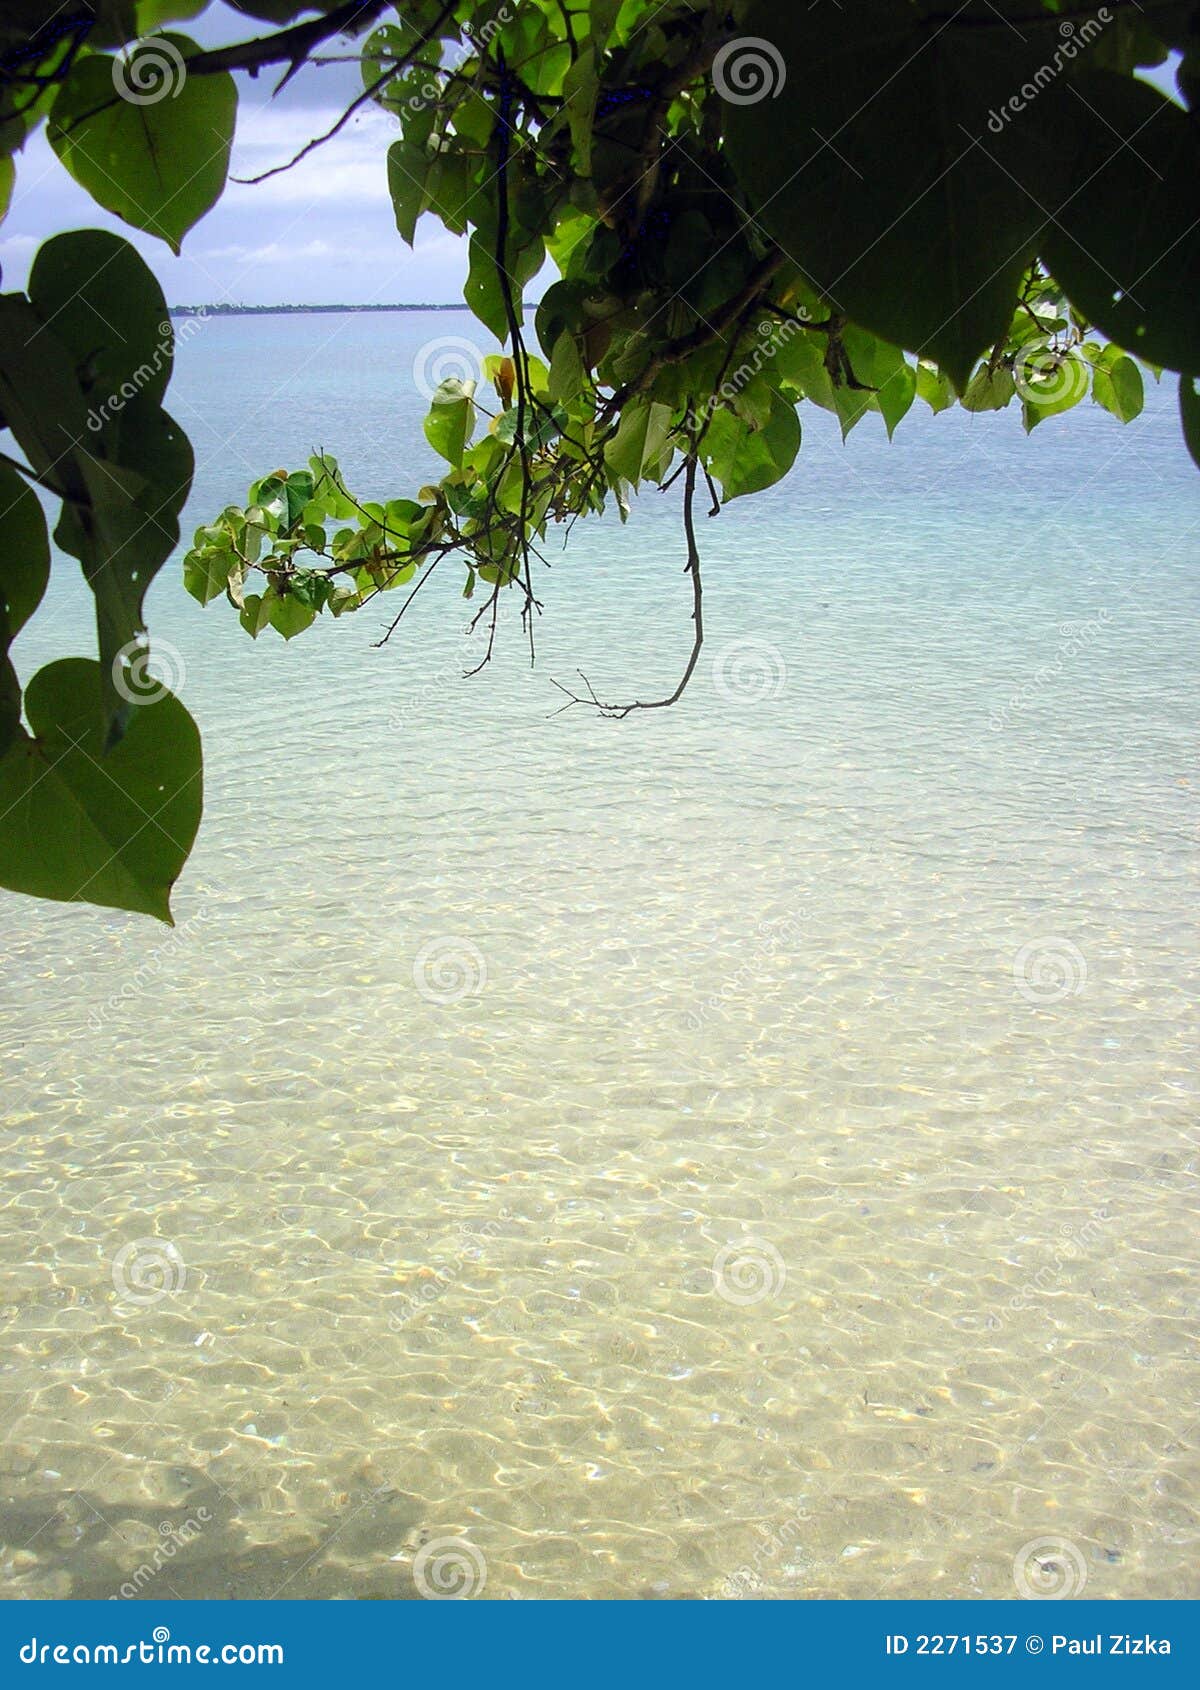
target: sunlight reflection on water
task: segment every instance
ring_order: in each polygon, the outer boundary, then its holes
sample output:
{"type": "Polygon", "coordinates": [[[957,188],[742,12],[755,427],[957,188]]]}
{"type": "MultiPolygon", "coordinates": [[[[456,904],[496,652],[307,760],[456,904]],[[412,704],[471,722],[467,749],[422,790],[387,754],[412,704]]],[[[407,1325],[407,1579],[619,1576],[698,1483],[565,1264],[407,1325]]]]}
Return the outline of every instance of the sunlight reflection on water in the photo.
{"type": "MultiPolygon", "coordinates": [[[[678,710],[619,724],[555,710],[577,667],[609,695],[674,683],[689,641],[677,504],[658,495],[551,556],[535,670],[512,623],[492,672],[463,680],[461,577],[447,564],[394,645],[373,651],[380,617],[345,618],[286,647],[269,635],[253,647],[219,604],[202,613],[167,570],[151,596],[151,626],[183,659],[182,692],[206,736],[206,823],[174,902],[178,926],[5,898],[5,1265],[3,1594],[413,1597],[439,1578],[485,1581],[488,1596],[1016,1596],[1013,1558],[1048,1534],[1077,1549],[1090,1596],[1194,1595],[1198,1445],[1191,1386],[1195,1339],[1195,849],[1200,818],[1194,715],[1197,507],[1167,394],[1130,431],[1083,412],[1022,439],[1013,419],[913,418],[891,449],[862,430],[844,450],[818,416],[788,484],[705,527],[710,649],[678,710]]],[[[251,476],[326,446],[364,496],[410,491],[429,470],[410,373],[417,348],[467,318],[213,321],[184,348],[174,401],[201,461],[191,523],[241,496],[251,476]]],[[[89,644],[86,607],[68,566],[18,652],[23,669],[89,644]]]]}

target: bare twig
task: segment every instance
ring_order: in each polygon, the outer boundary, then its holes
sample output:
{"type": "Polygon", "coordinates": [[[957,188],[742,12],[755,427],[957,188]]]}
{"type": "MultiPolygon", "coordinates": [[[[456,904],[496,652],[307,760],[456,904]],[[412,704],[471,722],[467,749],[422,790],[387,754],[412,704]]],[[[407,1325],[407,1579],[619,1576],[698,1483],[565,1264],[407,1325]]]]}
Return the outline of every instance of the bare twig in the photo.
{"type": "Polygon", "coordinates": [[[691,578],[693,601],[692,619],[694,628],[692,648],[686,666],[678,684],[670,695],[659,699],[619,704],[604,701],[598,697],[586,675],[579,671],[587,691],[587,696],[576,694],[557,680],[552,682],[566,697],[568,702],[553,714],[561,714],[580,703],[595,709],[609,719],[623,719],[634,712],[669,708],[679,701],[691,680],[699,659],[704,640],[701,562],[695,527],[694,506],[699,461],[694,452],[688,457],[685,479],[683,513],[687,555],[685,571],[691,578]]]}

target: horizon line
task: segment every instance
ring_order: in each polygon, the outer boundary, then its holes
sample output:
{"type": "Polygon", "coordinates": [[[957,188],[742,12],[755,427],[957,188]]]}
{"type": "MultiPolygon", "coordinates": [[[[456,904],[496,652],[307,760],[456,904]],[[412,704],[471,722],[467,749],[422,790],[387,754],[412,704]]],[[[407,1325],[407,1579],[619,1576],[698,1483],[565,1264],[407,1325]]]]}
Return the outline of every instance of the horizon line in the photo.
{"type": "MultiPolygon", "coordinates": [[[[192,304],[172,304],[167,307],[169,315],[206,315],[283,314],[310,312],[345,312],[350,313],[416,311],[472,311],[471,307],[464,301],[449,302],[384,302],[361,304],[339,302],[251,304],[232,304],[227,302],[192,304]]],[[[536,309],[536,302],[522,301],[524,309],[536,309]]]]}

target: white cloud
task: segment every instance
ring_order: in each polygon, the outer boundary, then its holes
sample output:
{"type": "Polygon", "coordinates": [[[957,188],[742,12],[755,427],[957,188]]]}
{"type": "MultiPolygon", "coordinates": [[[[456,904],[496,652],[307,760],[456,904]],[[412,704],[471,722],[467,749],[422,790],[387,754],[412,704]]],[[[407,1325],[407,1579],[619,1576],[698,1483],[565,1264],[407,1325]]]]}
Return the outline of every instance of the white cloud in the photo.
{"type": "Polygon", "coordinates": [[[236,244],[210,248],[200,248],[194,256],[199,261],[207,262],[232,261],[242,263],[260,264],[340,257],[359,260],[375,256],[365,251],[355,254],[349,253],[326,241],[318,239],[295,245],[276,241],[256,246],[236,244]]]}
{"type": "MultiPolygon", "coordinates": [[[[253,186],[231,180],[224,195],[229,206],[298,206],[355,200],[389,207],[386,174],[386,150],[398,133],[395,122],[377,108],[357,115],[344,129],[292,167],[253,186]]],[[[250,177],[289,162],[306,142],[330,129],[340,114],[339,110],[306,108],[299,112],[263,107],[245,110],[239,121],[230,177],[250,177]]]]}
{"type": "MultiPolygon", "coordinates": [[[[15,196],[0,239],[7,288],[22,286],[35,250],[45,238],[64,229],[105,227],[127,238],[150,264],[171,303],[353,303],[456,302],[461,300],[467,261],[466,243],[428,219],[412,252],[397,235],[386,179],[386,151],[397,130],[394,120],[373,106],[355,115],[344,130],[290,170],[252,187],[230,182],[220,201],[185,239],[178,259],[165,245],[108,215],[72,180],[50,150],[43,132],[35,133],[18,156],[15,196]]],[[[255,87],[244,88],[233,160],[233,174],[251,175],[290,159],[307,140],[331,127],[345,106],[300,103],[296,80],[282,101],[268,105],[255,87]]],[[[348,103],[354,90],[338,89],[348,103]]]]}

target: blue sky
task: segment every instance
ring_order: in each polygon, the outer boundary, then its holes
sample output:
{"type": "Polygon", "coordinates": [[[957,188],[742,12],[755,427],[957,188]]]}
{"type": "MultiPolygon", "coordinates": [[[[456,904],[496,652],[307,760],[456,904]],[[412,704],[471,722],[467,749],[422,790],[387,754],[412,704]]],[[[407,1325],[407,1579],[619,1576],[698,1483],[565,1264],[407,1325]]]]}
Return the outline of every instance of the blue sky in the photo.
{"type": "MultiPolygon", "coordinates": [[[[252,188],[231,181],[218,205],[187,235],[179,259],[162,242],[140,234],[106,213],[66,174],[39,131],[19,156],[13,205],[0,231],[0,257],[6,289],[23,284],[36,247],[48,236],[67,228],[104,227],[130,238],[157,273],[169,303],[245,302],[459,302],[466,269],[466,244],[426,218],[413,253],[397,235],[386,185],[385,149],[399,131],[394,119],[372,106],[363,109],[337,137],[291,171],[252,188]]],[[[240,100],[232,175],[249,176],[286,160],[307,140],[332,124],[361,86],[357,66],[334,65],[300,72],[277,101],[269,98],[280,69],[238,79],[240,100]]],[[[250,38],[268,27],[219,5],[210,14],[179,28],[207,45],[250,38]]]]}

